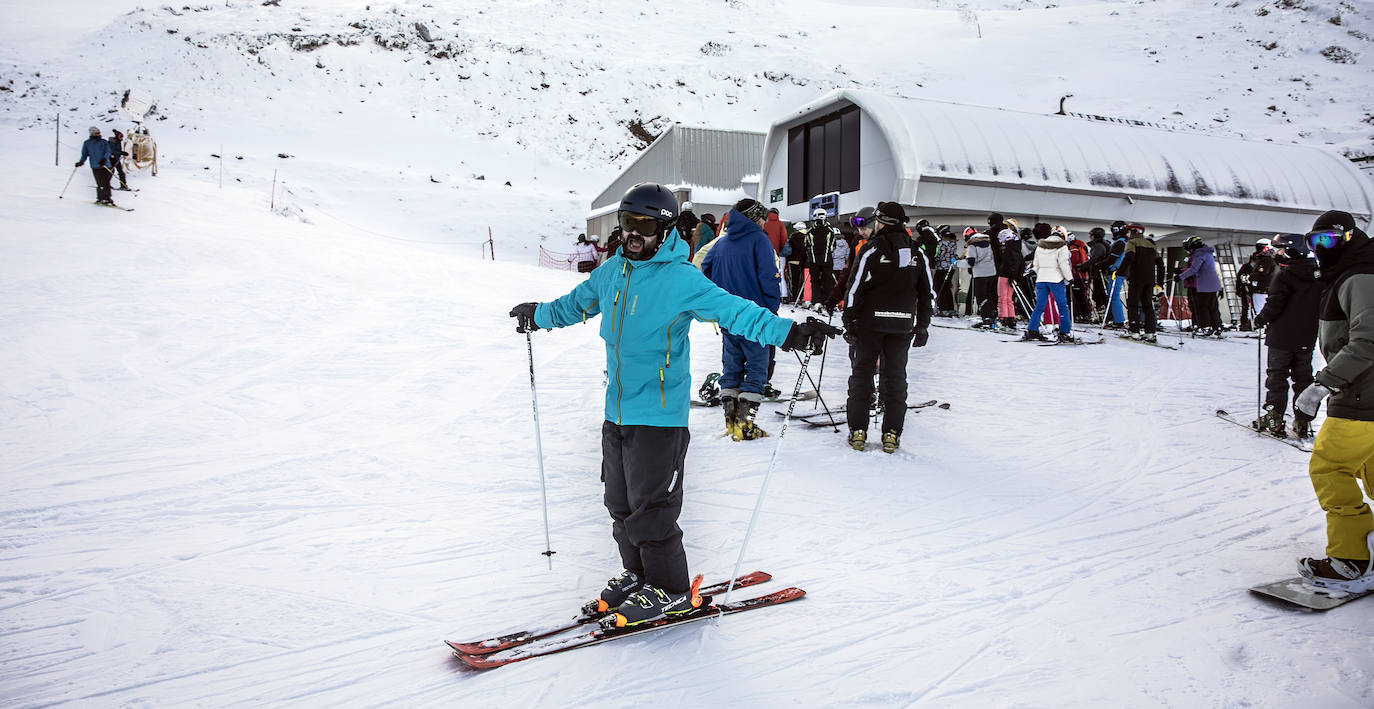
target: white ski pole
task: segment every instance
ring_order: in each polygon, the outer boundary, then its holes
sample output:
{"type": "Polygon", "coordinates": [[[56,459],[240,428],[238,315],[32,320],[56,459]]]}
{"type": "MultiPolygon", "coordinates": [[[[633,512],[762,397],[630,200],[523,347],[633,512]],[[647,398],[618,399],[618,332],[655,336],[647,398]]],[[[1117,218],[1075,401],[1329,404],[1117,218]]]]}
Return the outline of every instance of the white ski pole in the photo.
{"type": "Polygon", "coordinates": [[[65,184],[63,190],[59,195],[59,199],[62,199],[76,173],[80,166],[75,166],[73,170],[65,184]]]}
{"type": "Polygon", "coordinates": [[[543,518],[546,543],[546,551],[541,553],[548,558],[549,569],[552,570],[552,555],[556,553],[551,548],[549,529],[547,498],[542,450],[542,444],[538,409],[531,333],[526,331],[529,360],[530,381],[537,454],[541,489],[541,499],[543,510],[543,518]]]}
{"type": "Polygon", "coordinates": [[[738,578],[740,569],[753,531],[760,513],[768,483],[775,469],[782,442],[806,377],[807,368],[812,356],[811,350],[807,347],[807,353],[801,363],[801,369],[778,436],[778,440],[766,471],[734,569],[722,603],[728,603],[734,587],[734,579],[738,578]]]}

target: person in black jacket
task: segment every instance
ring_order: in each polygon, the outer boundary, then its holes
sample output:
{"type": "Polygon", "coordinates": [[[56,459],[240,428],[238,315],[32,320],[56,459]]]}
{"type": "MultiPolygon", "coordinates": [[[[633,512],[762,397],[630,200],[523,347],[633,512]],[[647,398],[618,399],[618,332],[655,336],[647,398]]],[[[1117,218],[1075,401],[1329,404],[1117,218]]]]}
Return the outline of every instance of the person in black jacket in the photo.
{"type": "Polygon", "coordinates": [[[788,296],[782,299],[782,303],[793,303],[803,306],[807,303],[803,298],[803,288],[805,284],[807,263],[806,246],[808,228],[805,222],[799,221],[793,224],[793,230],[788,238],[785,276],[788,296]]]}
{"type": "MultiPolygon", "coordinates": [[[[1324,284],[1317,280],[1316,264],[1302,234],[1285,234],[1274,237],[1271,245],[1278,270],[1267,290],[1268,294],[1264,307],[1254,316],[1255,327],[1265,329],[1265,343],[1267,347],[1266,386],[1264,412],[1253,426],[1280,436],[1286,436],[1284,416],[1287,405],[1287,394],[1290,383],[1295,398],[1313,382],[1312,357],[1317,338],[1319,314],[1324,284]]],[[[1300,439],[1310,435],[1310,420],[1295,415],[1293,431],[1300,439]]]]}
{"type": "Polygon", "coordinates": [[[122,157],[127,154],[122,148],[123,133],[119,130],[115,129],[111,138],[107,139],[111,150],[111,162],[117,173],[120,185],[117,189],[123,191],[132,191],[127,182],[125,170],[122,161],[122,157]]]}
{"type": "Polygon", "coordinates": [[[1157,250],[1154,243],[1146,238],[1143,227],[1137,224],[1128,224],[1124,229],[1127,239],[1123,248],[1123,258],[1117,270],[1118,275],[1124,276],[1128,284],[1126,310],[1129,332],[1126,337],[1152,343],[1156,341],[1157,321],[1153,291],[1158,282],[1157,277],[1162,278],[1162,264],[1157,257],[1157,250]],[[1140,333],[1143,319],[1144,333],[1140,333]]]}
{"type": "Polygon", "coordinates": [[[839,231],[830,226],[825,209],[818,208],[813,211],[811,223],[805,237],[806,257],[810,277],[811,303],[816,310],[831,310],[831,292],[834,286],[833,251],[835,243],[840,237],[839,231]]]}
{"type": "Polygon", "coordinates": [[[927,343],[933,296],[928,263],[903,226],[907,221],[904,209],[898,203],[882,202],[877,206],[874,227],[858,226],[861,235],[874,231],[858,255],[845,288],[843,320],[846,341],[850,344],[851,375],[849,379],[846,415],[850,431],[848,444],[856,450],[864,450],[874,387],[874,373],[879,375],[879,391],[884,409],[882,425],[882,450],[892,454],[899,446],[905,418],[907,389],[906,368],[909,348],[922,347],[927,343]]]}

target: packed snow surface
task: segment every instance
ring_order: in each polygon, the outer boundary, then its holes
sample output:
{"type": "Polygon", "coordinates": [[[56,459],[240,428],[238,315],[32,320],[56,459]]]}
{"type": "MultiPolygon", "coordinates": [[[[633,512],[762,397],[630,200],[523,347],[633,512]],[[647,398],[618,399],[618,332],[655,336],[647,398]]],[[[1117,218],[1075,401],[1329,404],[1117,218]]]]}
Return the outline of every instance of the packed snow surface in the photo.
{"type": "MultiPolygon", "coordinates": [[[[1365,599],[1320,615],[1255,598],[1244,589],[1293,574],[1295,557],[1323,553],[1324,527],[1301,452],[1215,418],[1217,407],[1247,418],[1256,405],[1257,341],[1186,341],[1178,352],[1118,341],[1087,347],[1032,347],[987,334],[936,329],[909,364],[910,400],[952,403],[909,415],[900,453],[852,452],[833,429],[788,426],[765,405],[766,440],[735,444],[719,435],[718,409],[692,409],[683,526],[692,569],[717,579],[732,571],[771,456],[779,458],[743,565],[776,576],[743,596],[798,585],[802,601],[478,673],[463,670],[443,646],[568,617],[619,568],[598,483],[604,359],[594,325],[533,336],[553,560],[546,561],[526,343],[506,314],[514,303],[558,297],[580,277],[534,268],[536,245],[566,246],[592,196],[635,151],[625,121],[664,119],[761,131],[771,118],[839,85],[1040,111],[1067,90],[1111,113],[1158,122],[1178,111],[1217,134],[1368,150],[1367,102],[1369,11],[1365,4],[1060,2],[1061,8],[974,1],[977,24],[952,3],[808,2],[488,4],[245,2],[138,10],[131,1],[34,6],[0,30],[0,145],[4,224],[0,238],[0,702],[8,706],[1127,706],[1369,707],[1374,704],[1374,618],[1365,599]],[[127,127],[111,110],[123,88],[143,84],[159,97],[160,176],[132,175],[138,193],[114,192],[128,213],[93,206],[90,172],[71,168],[87,125],[127,127]],[[350,35],[363,23],[365,42],[293,50],[283,35],[350,35]],[[434,30],[437,48],[382,46],[417,20],[434,30]],[[931,37],[884,47],[870,38],[883,27],[931,37]],[[1319,52],[1339,40],[1360,56],[1352,65],[1319,52]],[[59,165],[52,166],[53,114],[63,114],[59,165]],[[1040,36],[1053,51],[1026,52],[1013,38],[1040,36]],[[497,259],[480,256],[490,225],[497,259]],[[449,42],[462,60],[435,58],[449,42]]],[[[698,322],[690,364],[696,381],[719,368],[718,333],[698,322]]],[[[827,356],[821,386],[827,406],[842,405],[847,367],[839,344],[827,356]]],[[[790,390],[800,372],[795,358],[782,353],[774,385],[790,390]]]]}

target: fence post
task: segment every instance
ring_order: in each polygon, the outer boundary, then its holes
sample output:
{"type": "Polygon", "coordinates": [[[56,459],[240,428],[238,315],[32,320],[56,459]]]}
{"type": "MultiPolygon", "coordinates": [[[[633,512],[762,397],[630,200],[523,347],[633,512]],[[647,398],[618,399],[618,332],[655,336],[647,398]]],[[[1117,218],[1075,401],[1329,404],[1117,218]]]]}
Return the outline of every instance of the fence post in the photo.
{"type": "Polygon", "coordinates": [[[59,111],[56,115],[55,147],[55,166],[60,165],[60,141],[61,119],[61,115],[59,111]]]}
{"type": "Polygon", "coordinates": [[[488,244],[490,251],[491,258],[494,262],[495,259],[494,254],[494,240],[491,227],[489,225],[489,235],[488,244]]]}

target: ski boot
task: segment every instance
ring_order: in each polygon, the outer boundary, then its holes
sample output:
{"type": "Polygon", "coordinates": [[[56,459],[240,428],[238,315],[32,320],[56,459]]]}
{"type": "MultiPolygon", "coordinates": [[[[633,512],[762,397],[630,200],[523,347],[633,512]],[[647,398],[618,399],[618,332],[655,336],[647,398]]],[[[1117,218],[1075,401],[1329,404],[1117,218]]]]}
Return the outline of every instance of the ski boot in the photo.
{"type": "Polygon", "coordinates": [[[741,394],[736,410],[736,435],[732,436],[735,441],[760,439],[769,435],[755,424],[755,417],[761,402],[757,399],[745,397],[757,397],[759,394],[741,394]]]}
{"type": "Polygon", "coordinates": [[[582,608],[583,615],[594,616],[614,611],[630,596],[640,590],[645,584],[639,573],[631,570],[624,570],[621,575],[608,581],[606,588],[601,591],[598,598],[588,602],[582,608]]]}
{"type": "Polygon", "coordinates": [[[899,448],[900,442],[900,438],[898,433],[892,431],[888,431],[883,433],[882,442],[882,451],[889,454],[893,453],[899,448]]]}
{"type": "MultiPolygon", "coordinates": [[[[1298,560],[1299,572],[1306,581],[1314,586],[1353,593],[1364,593],[1374,588],[1374,570],[1369,559],[1362,560],[1334,558],[1329,557],[1320,559],[1304,558],[1298,560]]],[[[1366,537],[1366,543],[1374,559],[1374,532],[1370,532],[1366,537]]]]}
{"type": "Polygon", "coordinates": [[[859,429],[850,431],[848,439],[848,444],[853,450],[860,451],[864,450],[866,443],[866,430],[859,429]]]}
{"type": "Polygon", "coordinates": [[[990,318],[984,318],[971,326],[972,329],[989,330],[993,329],[995,325],[994,321],[990,318]]]}
{"type": "Polygon", "coordinates": [[[613,626],[618,628],[631,627],[651,622],[666,617],[688,614],[707,604],[708,600],[698,592],[703,578],[699,574],[693,581],[688,591],[680,593],[671,593],[649,584],[644,584],[639,591],[627,598],[608,622],[613,622],[613,626]]]}
{"type": "Polygon", "coordinates": [[[1031,330],[1027,330],[1020,340],[1021,341],[1027,341],[1048,342],[1048,339],[1044,335],[1037,331],[1031,330]]]}
{"type": "Polygon", "coordinates": [[[1056,339],[1056,343],[1061,344],[1074,344],[1075,340],[1072,334],[1061,331],[1057,333],[1056,339]]]}
{"type": "Polygon", "coordinates": [[[722,390],[720,399],[724,413],[724,417],[726,432],[735,440],[740,440],[739,424],[738,419],[741,403],[738,398],[739,390],[734,388],[722,390]]]}
{"type": "Polygon", "coordinates": [[[781,398],[783,394],[783,392],[769,385],[765,385],[763,393],[764,399],[775,401],[781,398]]]}
{"type": "Polygon", "coordinates": [[[1140,341],[1153,344],[1157,343],[1157,337],[1155,333],[1144,333],[1139,336],[1140,341]]]}
{"type": "Polygon", "coordinates": [[[1251,425],[1255,430],[1264,432],[1279,438],[1287,438],[1283,413],[1270,403],[1264,407],[1264,413],[1255,421],[1251,425]]]}

